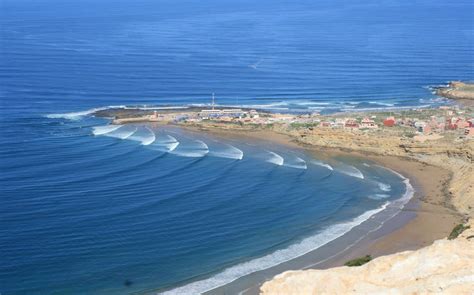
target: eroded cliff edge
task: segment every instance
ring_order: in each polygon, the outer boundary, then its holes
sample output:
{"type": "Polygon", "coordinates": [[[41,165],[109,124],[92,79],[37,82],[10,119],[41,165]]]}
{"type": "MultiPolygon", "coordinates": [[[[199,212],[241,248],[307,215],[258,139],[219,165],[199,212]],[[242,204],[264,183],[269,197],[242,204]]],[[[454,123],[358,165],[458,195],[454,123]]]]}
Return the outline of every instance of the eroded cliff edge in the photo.
{"type": "Polygon", "coordinates": [[[289,271],[278,275],[273,279],[263,284],[261,288],[261,294],[265,295],[282,294],[371,294],[430,294],[434,293],[455,294],[472,294],[474,290],[474,222],[470,221],[470,228],[466,230],[457,238],[453,240],[444,239],[436,241],[431,245],[415,251],[407,251],[385,256],[379,257],[360,267],[340,267],[324,270],[289,271]]]}

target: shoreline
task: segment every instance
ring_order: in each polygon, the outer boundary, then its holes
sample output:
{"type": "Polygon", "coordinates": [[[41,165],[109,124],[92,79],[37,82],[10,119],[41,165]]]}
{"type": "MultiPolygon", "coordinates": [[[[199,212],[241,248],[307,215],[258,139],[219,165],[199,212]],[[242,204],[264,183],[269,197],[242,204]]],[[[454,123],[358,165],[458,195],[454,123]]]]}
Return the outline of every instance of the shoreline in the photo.
{"type": "MultiPolygon", "coordinates": [[[[177,126],[192,131],[203,132],[222,137],[256,139],[277,143],[294,148],[303,149],[309,153],[323,153],[326,157],[345,156],[349,155],[362,158],[399,173],[410,181],[415,190],[413,197],[393,216],[387,219],[379,228],[369,232],[361,239],[322,263],[311,256],[325,245],[301,256],[268,269],[244,276],[226,285],[212,289],[203,294],[215,294],[239,292],[243,294],[258,294],[260,286],[274,275],[267,275],[284,271],[314,268],[325,269],[343,265],[348,260],[368,254],[375,258],[381,256],[409,250],[417,250],[447,236],[455,225],[461,222],[463,217],[449,201],[448,191],[452,176],[452,172],[445,168],[441,168],[423,163],[412,158],[397,156],[383,156],[368,152],[363,152],[344,148],[336,149],[330,149],[311,145],[298,141],[294,137],[271,130],[246,131],[211,128],[203,128],[195,126],[177,126]],[[305,267],[290,267],[295,261],[302,261],[305,267]]],[[[352,229],[342,236],[351,236],[352,229]]],[[[337,238],[327,244],[337,241],[341,238],[337,238]]]]}
{"type": "MultiPolygon", "coordinates": [[[[317,154],[319,159],[349,156],[367,160],[394,171],[409,179],[415,190],[413,197],[396,214],[385,219],[380,227],[367,228],[368,220],[377,218],[372,217],[332,240],[307,253],[263,270],[241,276],[237,279],[219,287],[207,290],[203,294],[220,294],[224,293],[259,294],[261,285],[278,274],[290,270],[301,270],[310,268],[325,269],[343,265],[346,261],[369,254],[375,258],[382,256],[409,250],[417,250],[447,236],[454,226],[473,214],[472,186],[468,186],[472,168],[472,142],[466,141],[465,146],[457,140],[453,132],[444,134],[433,141],[421,141],[414,137],[406,136],[404,129],[386,128],[364,131],[354,131],[350,129],[319,128],[314,125],[302,123],[294,125],[282,122],[268,125],[236,124],[223,121],[209,121],[169,122],[159,121],[141,122],[159,128],[167,125],[187,130],[191,132],[204,133],[227,139],[245,139],[264,141],[302,150],[310,154],[317,154]],[[324,251],[327,255],[321,256],[324,251]]],[[[424,116],[444,114],[445,109],[435,110],[429,108],[424,116]]],[[[413,110],[409,115],[416,116],[421,115],[421,110],[413,110]]],[[[134,118],[130,123],[136,123],[134,118]]],[[[212,276],[219,274],[222,270],[212,276]]]]}

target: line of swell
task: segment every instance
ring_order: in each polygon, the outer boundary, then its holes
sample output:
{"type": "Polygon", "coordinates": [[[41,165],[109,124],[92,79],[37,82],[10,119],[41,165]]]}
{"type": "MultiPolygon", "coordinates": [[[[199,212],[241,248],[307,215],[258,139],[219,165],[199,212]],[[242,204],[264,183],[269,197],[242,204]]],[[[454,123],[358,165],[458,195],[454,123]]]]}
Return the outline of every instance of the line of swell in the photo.
{"type": "MultiPolygon", "coordinates": [[[[80,183],[85,181],[89,182],[102,179],[105,177],[108,178],[117,176],[132,169],[140,168],[147,164],[149,164],[160,158],[164,157],[167,154],[163,153],[145,161],[132,166],[127,166],[122,169],[113,171],[107,173],[81,178],[74,178],[73,180],[65,181],[60,181],[55,180],[51,185],[55,186],[62,185],[71,185],[76,183],[80,183]]],[[[126,152],[119,154],[109,158],[102,158],[98,161],[100,162],[90,161],[87,162],[93,162],[95,167],[97,163],[98,164],[105,162],[114,162],[114,159],[123,159],[123,157],[129,154],[133,154],[140,147],[136,147],[126,152]]],[[[26,186],[29,188],[33,188],[37,186],[45,187],[45,182],[40,183],[42,184],[26,186]]],[[[90,190],[84,192],[98,192],[103,191],[110,190],[110,186],[108,189],[100,190],[90,190]]],[[[68,165],[72,165],[69,162],[68,165]]]]}
{"type": "MultiPolygon", "coordinates": [[[[154,175],[149,178],[141,178],[136,182],[113,186],[103,189],[92,189],[82,192],[87,193],[94,193],[108,191],[112,189],[120,189],[139,185],[159,179],[162,180],[168,177],[173,175],[177,172],[182,171],[202,160],[202,158],[199,158],[185,165],[169,171],[161,175],[154,175]]],[[[147,162],[152,163],[156,159],[163,157],[167,153],[160,155],[147,162]]],[[[120,171],[120,173],[128,171],[131,168],[127,168],[120,171]]],[[[97,178],[103,178],[103,176],[97,176],[97,178]]],[[[148,163],[143,163],[146,164],[148,163]]]]}
{"type": "Polygon", "coordinates": [[[348,232],[353,228],[361,224],[375,214],[385,209],[387,204],[377,208],[366,212],[348,221],[333,225],[310,237],[304,239],[297,243],[293,244],[286,248],[278,250],[264,256],[226,268],[221,272],[209,278],[202,280],[193,282],[188,284],[162,293],[166,295],[177,294],[195,294],[204,293],[230,283],[241,277],[275,266],[287,261],[294,259],[312,251],[342,236],[348,232]]]}
{"type": "MultiPolygon", "coordinates": [[[[81,149],[74,149],[73,153],[70,153],[68,147],[74,147],[78,145],[78,141],[74,141],[73,143],[65,145],[60,145],[61,149],[54,154],[54,158],[58,158],[63,156],[67,156],[69,157],[73,156],[82,155],[85,153],[92,153],[103,150],[105,148],[111,147],[120,143],[115,141],[104,144],[97,145],[90,141],[81,141],[81,149]],[[91,144],[91,148],[87,149],[83,149],[86,144],[91,144]],[[61,151],[63,150],[68,150],[65,152],[61,151]]],[[[23,164],[7,167],[10,169],[27,169],[31,170],[31,169],[36,166],[32,166],[29,160],[37,158],[37,155],[31,154],[33,155],[28,155],[22,156],[23,164]]],[[[58,167],[65,167],[71,164],[71,162],[67,163],[58,163],[55,161],[48,161],[44,163],[37,162],[38,166],[45,165],[45,166],[38,167],[38,170],[42,170],[45,167],[51,166],[58,167]]],[[[89,162],[88,161],[83,161],[73,162],[72,164],[80,163],[89,162]]],[[[1,153],[5,156],[8,155],[1,153]]],[[[43,159],[47,159],[46,157],[43,159]]]]}
{"type": "MultiPolygon", "coordinates": [[[[168,202],[177,201],[182,202],[186,201],[187,197],[192,197],[193,193],[201,191],[207,188],[212,186],[216,183],[227,177],[230,171],[235,168],[235,165],[231,165],[230,167],[222,171],[222,173],[214,177],[204,184],[198,186],[186,191],[178,192],[166,198],[162,199],[151,199],[148,201],[136,204],[135,206],[129,206],[123,210],[119,212],[113,212],[107,216],[112,216],[124,214],[124,213],[129,214],[140,210],[145,207],[147,207],[166,204],[168,202]]],[[[199,210],[182,212],[182,214],[177,214],[176,217],[182,217],[194,214],[202,210],[197,209],[199,210]]]]}

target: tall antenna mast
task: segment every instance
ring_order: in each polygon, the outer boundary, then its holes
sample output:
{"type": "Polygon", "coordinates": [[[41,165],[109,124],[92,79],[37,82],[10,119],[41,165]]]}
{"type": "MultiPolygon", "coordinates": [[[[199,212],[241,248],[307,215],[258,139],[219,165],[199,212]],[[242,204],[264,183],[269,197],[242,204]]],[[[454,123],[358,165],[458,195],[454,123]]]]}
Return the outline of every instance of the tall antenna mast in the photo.
{"type": "Polygon", "coordinates": [[[212,94],[212,110],[214,110],[215,102],[215,96],[213,92],[212,94]]]}

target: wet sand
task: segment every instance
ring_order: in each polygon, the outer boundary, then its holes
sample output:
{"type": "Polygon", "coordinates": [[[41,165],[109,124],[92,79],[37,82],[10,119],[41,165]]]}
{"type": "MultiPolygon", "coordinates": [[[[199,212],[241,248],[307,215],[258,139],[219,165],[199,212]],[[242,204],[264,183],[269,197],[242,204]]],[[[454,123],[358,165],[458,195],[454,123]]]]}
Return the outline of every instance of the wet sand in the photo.
{"type": "Polygon", "coordinates": [[[397,215],[387,221],[379,228],[374,230],[367,225],[359,227],[343,237],[339,238],[316,250],[293,260],[272,268],[239,279],[228,285],[212,290],[207,294],[233,294],[237,293],[250,294],[258,294],[260,285],[265,281],[270,279],[275,275],[287,270],[314,268],[323,269],[342,265],[348,260],[369,254],[373,257],[409,250],[414,250],[426,246],[439,239],[444,238],[448,235],[454,226],[462,221],[462,217],[449,202],[447,190],[451,176],[451,172],[445,169],[425,164],[408,158],[391,156],[382,156],[357,152],[333,150],[298,144],[294,139],[287,135],[265,130],[257,131],[221,130],[213,128],[205,131],[221,137],[264,140],[297,148],[303,148],[311,153],[317,153],[319,157],[331,157],[349,155],[363,158],[395,171],[410,179],[411,183],[415,190],[414,196],[397,215]],[[338,252],[335,256],[334,251],[338,252]]]}

